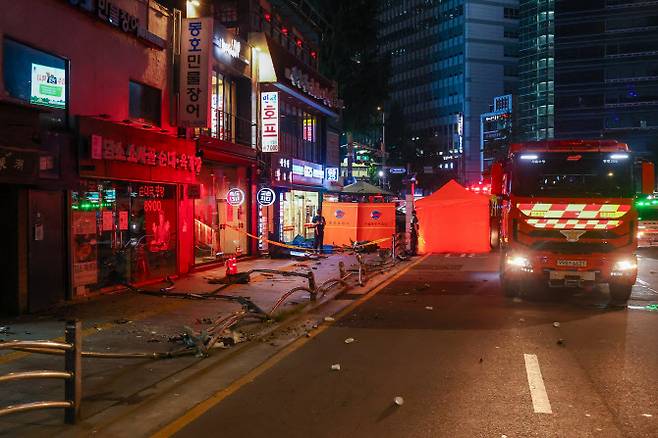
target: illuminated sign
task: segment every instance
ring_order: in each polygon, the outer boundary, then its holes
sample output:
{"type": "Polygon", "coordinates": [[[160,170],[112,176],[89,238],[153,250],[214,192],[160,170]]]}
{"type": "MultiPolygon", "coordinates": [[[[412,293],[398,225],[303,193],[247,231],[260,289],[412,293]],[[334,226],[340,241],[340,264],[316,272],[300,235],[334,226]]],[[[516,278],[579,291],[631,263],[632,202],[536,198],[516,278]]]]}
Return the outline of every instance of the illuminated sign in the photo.
{"type": "Polygon", "coordinates": [[[279,115],[278,92],[261,92],[261,110],[260,114],[261,130],[261,139],[262,151],[267,153],[278,152],[279,150],[279,115]]]}
{"type": "Polygon", "coordinates": [[[210,123],[210,55],[211,51],[213,18],[195,18],[191,19],[185,18],[182,24],[180,67],[180,80],[181,84],[179,104],[179,127],[196,127],[207,128],[210,123]]]}
{"type": "Polygon", "coordinates": [[[224,39],[225,38],[220,37],[215,39],[215,44],[219,49],[219,50],[233,58],[237,58],[240,59],[241,45],[240,41],[236,40],[235,39],[229,42],[224,39]]]}
{"type": "Polygon", "coordinates": [[[338,181],[339,179],[339,168],[335,167],[327,167],[325,170],[326,175],[326,179],[329,181],[338,181]]]}
{"type": "Polygon", "coordinates": [[[402,167],[393,167],[388,169],[391,174],[404,174],[406,173],[406,169],[402,167]]]}
{"type": "Polygon", "coordinates": [[[243,191],[238,188],[233,188],[228,191],[226,198],[228,204],[232,206],[239,206],[243,203],[245,199],[245,195],[243,191]]]}
{"type": "Polygon", "coordinates": [[[265,187],[260,189],[257,193],[257,200],[258,204],[264,207],[272,205],[276,199],[276,195],[274,191],[269,188],[265,187]]]}
{"type": "Polygon", "coordinates": [[[494,112],[512,112],[512,95],[504,95],[502,96],[498,96],[494,98],[494,112]]]}
{"type": "Polygon", "coordinates": [[[322,185],[324,178],[324,169],[322,165],[297,159],[292,159],[292,182],[311,185],[322,185]]]}
{"type": "Polygon", "coordinates": [[[174,186],[157,184],[140,184],[133,187],[133,196],[141,198],[160,198],[173,199],[175,194],[174,186]]]}
{"type": "Polygon", "coordinates": [[[65,70],[58,68],[45,66],[33,63],[31,73],[31,88],[30,103],[55,108],[66,108],[66,85],[65,70]]]}
{"type": "Polygon", "coordinates": [[[187,171],[197,174],[201,171],[202,159],[196,155],[180,153],[173,151],[158,150],[153,147],[131,144],[126,144],[96,135],[91,135],[91,158],[97,160],[101,160],[123,162],[158,167],[167,167],[173,169],[187,171]]]}

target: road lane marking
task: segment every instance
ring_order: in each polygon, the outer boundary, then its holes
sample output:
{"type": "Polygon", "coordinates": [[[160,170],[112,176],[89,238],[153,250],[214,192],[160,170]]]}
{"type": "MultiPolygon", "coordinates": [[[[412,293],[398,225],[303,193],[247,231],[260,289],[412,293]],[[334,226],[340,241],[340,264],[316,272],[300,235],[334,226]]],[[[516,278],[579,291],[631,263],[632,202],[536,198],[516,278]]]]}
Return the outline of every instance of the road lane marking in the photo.
{"type": "Polygon", "coordinates": [[[658,291],[650,287],[650,283],[638,278],[637,281],[641,286],[647,289],[655,294],[658,294],[658,291]]]}
{"type": "Polygon", "coordinates": [[[538,361],[537,356],[533,354],[524,354],[525,364],[529,387],[530,389],[534,412],[537,413],[552,414],[550,402],[545,387],[538,361]]]}
{"type": "Polygon", "coordinates": [[[325,322],[314,331],[309,333],[311,337],[302,337],[292,342],[283,349],[277,352],[264,362],[225,388],[217,392],[209,398],[196,405],[181,416],[169,423],[150,437],[153,438],[167,438],[174,435],[228,397],[239,390],[244,386],[252,382],[258,377],[317,336],[333,325],[337,321],[350,313],[356,308],[367,301],[383,289],[405,274],[412,268],[427,259],[433,254],[426,254],[386,280],[365,295],[342,310],[334,316],[335,321],[329,323],[325,322]]]}

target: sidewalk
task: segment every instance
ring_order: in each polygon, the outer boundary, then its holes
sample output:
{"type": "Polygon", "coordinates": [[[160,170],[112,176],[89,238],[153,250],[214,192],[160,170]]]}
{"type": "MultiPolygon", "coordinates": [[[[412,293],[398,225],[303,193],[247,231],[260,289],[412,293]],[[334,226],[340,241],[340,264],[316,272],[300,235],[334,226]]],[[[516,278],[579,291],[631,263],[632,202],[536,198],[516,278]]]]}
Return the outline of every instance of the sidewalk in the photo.
{"type": "MultiPolygon", "coordinates": [[[[198,332],[211,320],[241,309],[240,305],[234,301],[180,299],[152,296],[127,291],[65,306],[45,314],[0,319],[0,327],[9,327],[0,336],[0,340],[34,340],[57,339],[63,337],[64,321],[70,318],[79,318],[83,325],[83,346],[85,351],[131,352],[136,351],[164,352],[178,348],[181,344],[169,342],[169,338],[181,333],[184,326],[188,326],[198,332]]],[[[86,419],[117,405],[130,405],[140,402],[145,391],[204,360],[192,356],[157,361],[136,359],[83,359],[83,391],[82,418],[86,419]]],[[[268,312],[282,294],[298,286],[308,286],[305,278],[253,274],[250,283],[232,285],[219,293],[227,295],[248,297],[257,305],[268,312]]],[[[316,261],[303,261],[258,259],[239,263],[239,271],[244,272],[254,268],[278,269],[301,272],[313,271],[318,285],[331,278],[337,278],[339,261],[344,261],[346,269],[356,266],[356,257],[337,253],[316,261]]],[[[0,436],[56,434],[65,431],[62,410],[29,412],[0,418],[0,436]]],[[[63,382],[39,379],[31,382],[22,381],[1,383],[0,406],[33,401],[63,399],[63,382]]],[[[0,351],[0,375],[10,372],[46,369],[63,370],[63,357],[16,352],[0,351]]],[[[225,267],[199,272],[177,280],[173,292],[195,293],[202,294],[216,289],[219,284],[209,284],[207,278],[224,277],[225,267]]],[[[278,321],[303,310],[309,302],[308,293],[300,293],[292,296],[273,316],[278,321]]],[[[258,339],[276,327],[275,323],[254,320],[240,326],[239,331],[248,339],[258,339]]],[[[229,355],[236,347],[213,350],[212,356],[229,355]]],[[[260,341],[270,342],[267,335],[260,341]]]]}

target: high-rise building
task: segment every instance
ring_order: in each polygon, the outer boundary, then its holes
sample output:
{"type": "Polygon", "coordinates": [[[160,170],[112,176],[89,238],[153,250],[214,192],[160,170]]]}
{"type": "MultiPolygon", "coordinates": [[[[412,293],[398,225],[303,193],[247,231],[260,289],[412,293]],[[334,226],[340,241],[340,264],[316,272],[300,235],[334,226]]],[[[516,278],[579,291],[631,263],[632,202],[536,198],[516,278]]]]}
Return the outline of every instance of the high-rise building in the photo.
{"type": "Polygon", "coordinates": [[[555,33],[554,16],[555,0],[520,0],[519,8],[520,12],[519,43],[519,88],[518,95],[519,109],[518,118],[520,139],[528,140],[539,140],[554,137],[555,89],[555,60],[554,37],[555,33]]]}
{"type": "Polygon", "coordinates": [[[556,135],[560,137],[601,137],[612,138],[629,143],[635,151],[650,153],[658,147],[658,3],[627,0],[604,0],[570,1],[556,0],[555,5],[556,66],[556,112],[555,125],[556,135]]]}
{"type": "Polygon", "coordinates": [[[458,171],[458,177],[463,181],[475,181],[481,178],[483,167],[480,146],[480,115],[488,110],[491,101],[497,96],[516,92],[518,37],[518,0],[503,0],[495,3],[479,0],[383,0],[380,9],[380,51],[391,56],[391,76],[389,82],[391,100],[399,102],[409,123],[410,136],[415,139],[420,155],[427,149],[438,149],[451,159],[443,163],[430,163],[447,171],[458,171]]]}
{"type": "Polygon", "coordinates": [[[520,23],[519,103],[519,122],[522,139],[563,138],[612,138],[629,143],[635,150],[649,154],[658,148],[658,32],[658,9],[655,3],[629,0],[520,0],[520,23]]]}

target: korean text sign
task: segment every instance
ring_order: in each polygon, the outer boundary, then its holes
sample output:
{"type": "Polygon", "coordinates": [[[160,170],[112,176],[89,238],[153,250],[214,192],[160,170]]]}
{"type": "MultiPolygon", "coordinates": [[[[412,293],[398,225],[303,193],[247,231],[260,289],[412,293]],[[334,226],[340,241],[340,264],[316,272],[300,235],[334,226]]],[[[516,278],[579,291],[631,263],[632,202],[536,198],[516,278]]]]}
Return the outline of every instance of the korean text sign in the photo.
{"type": "Polygon", "coordinates": [[[210,92],[211,88],[210,61],[212,46],[213,28],[213,18],[191,18],[183,19],[182,26],[180,69],[179,126],[186,127],[208,127],[210,123],[210,92]]]}
{"type": "Polygon", "coordinates": [[[261,92],[261,137],[262,151],[270,153],[279,151],[279,115],[278,92],[261,92]]]}

